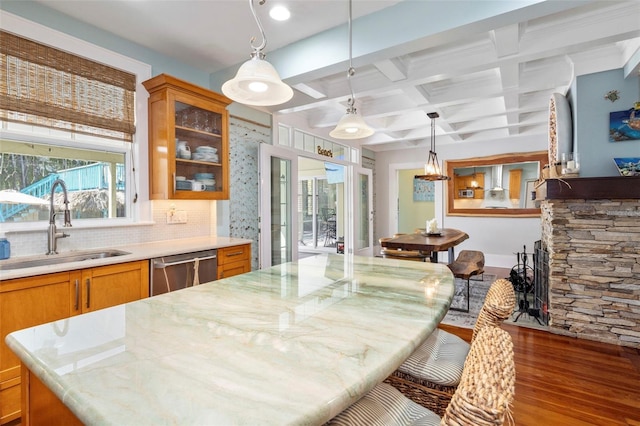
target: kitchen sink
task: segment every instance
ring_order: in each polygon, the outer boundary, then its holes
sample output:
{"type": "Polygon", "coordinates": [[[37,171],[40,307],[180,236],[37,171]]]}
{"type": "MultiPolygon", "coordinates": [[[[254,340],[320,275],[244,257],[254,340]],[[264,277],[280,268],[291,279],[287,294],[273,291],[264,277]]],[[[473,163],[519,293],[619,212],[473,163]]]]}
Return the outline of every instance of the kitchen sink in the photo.
{"type": "Polygon", "coordinates": [[[118,250],[110,249],[108,250],[78,251],[53,255],[44,255],[36,257],[10,259],[6,261],[0,261],[0,270],[11,270],[35,267],[57,264],[98,259],[120,256],[130,254],[129,252],[118,250]]]}

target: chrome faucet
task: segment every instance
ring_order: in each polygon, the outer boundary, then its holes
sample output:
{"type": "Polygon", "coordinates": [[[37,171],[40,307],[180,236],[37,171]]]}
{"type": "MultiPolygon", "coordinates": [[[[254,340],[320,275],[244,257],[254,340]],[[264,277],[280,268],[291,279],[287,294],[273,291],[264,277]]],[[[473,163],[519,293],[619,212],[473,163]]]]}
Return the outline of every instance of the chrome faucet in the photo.
{"type": "Polygon", "coordinates": [[[63,189],[65,209],[64,210],[64,227],[71,227],[70,212],[68,206],[69,203],[66,185],[62,179],[56,179],[51,187],[50,198],[50,212],[48,234],[48,250],[47,255],[57,254],[57,239],[62,238],[69,237],[69,234],[57,231],[56,227],[55,218],[57,214],[54,209],[54,195],[56,187],[60,185],[63,189]]]}

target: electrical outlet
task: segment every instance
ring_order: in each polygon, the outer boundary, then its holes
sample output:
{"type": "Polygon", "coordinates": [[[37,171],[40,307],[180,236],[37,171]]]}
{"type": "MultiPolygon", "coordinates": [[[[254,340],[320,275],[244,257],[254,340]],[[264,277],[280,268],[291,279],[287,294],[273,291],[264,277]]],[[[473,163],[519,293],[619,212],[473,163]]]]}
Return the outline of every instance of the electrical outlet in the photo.
{"type": "Polygon", "coordinates": [[[187,223],[187,211],[183,210],[176,210],[170,209],[172,210],[167,211],[167,223],[170,224],[182,224],[187,223]]]}

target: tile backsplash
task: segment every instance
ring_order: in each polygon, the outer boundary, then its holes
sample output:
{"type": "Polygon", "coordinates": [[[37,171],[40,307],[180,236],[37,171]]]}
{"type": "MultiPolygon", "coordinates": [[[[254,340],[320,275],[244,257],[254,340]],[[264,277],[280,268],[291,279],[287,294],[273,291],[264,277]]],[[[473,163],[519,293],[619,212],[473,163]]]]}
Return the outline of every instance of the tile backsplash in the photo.
{"type": "MultiPolygon", "coordinates": [[[[95,228],[83,228],[78,226],[70,228],[57,228],[71,237],[58,239],[58,252],[127,245],[155,241],[204,236],[215,234],[215,224],[212,224],[212,211],[214,201],[188,201],[151,201],[153,221],[142,224],[95,228]],[[168,225],[166,219],[166,212],[173,206],[178,210],[186,210],[188,219],[187,223],[168,225]]],[[[47,250],[47,224],[41,222],[34,226],[35,230],[6,233],[11,245],[11,257],[45,254],[47,250]]]]}

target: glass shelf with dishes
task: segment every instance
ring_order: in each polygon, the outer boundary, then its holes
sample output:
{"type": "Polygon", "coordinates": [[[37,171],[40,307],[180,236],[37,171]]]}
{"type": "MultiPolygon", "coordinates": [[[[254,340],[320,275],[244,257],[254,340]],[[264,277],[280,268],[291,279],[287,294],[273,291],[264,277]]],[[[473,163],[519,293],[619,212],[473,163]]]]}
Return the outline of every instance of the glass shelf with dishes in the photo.
{"type": "Polygon", "coordinates": [[[214,192],[222,190],[222,180],[215,178],[220,176],[222,171],[222,165],[220,161],[220,153],[223,147],[221,135],[210,133],[209,129],[201,130],[180,126],[175,126],[175,144],[176,148],[175,155],[175,191],[207,191],[214,192]]]}
{"type": "Polygon", "coordinates": [[[222,95],[163,74],[143,83],[151,95],[149,99],[150,130],[150,199],[228,199],[228,114],[226,107],[231,101],[222,95]]]}

